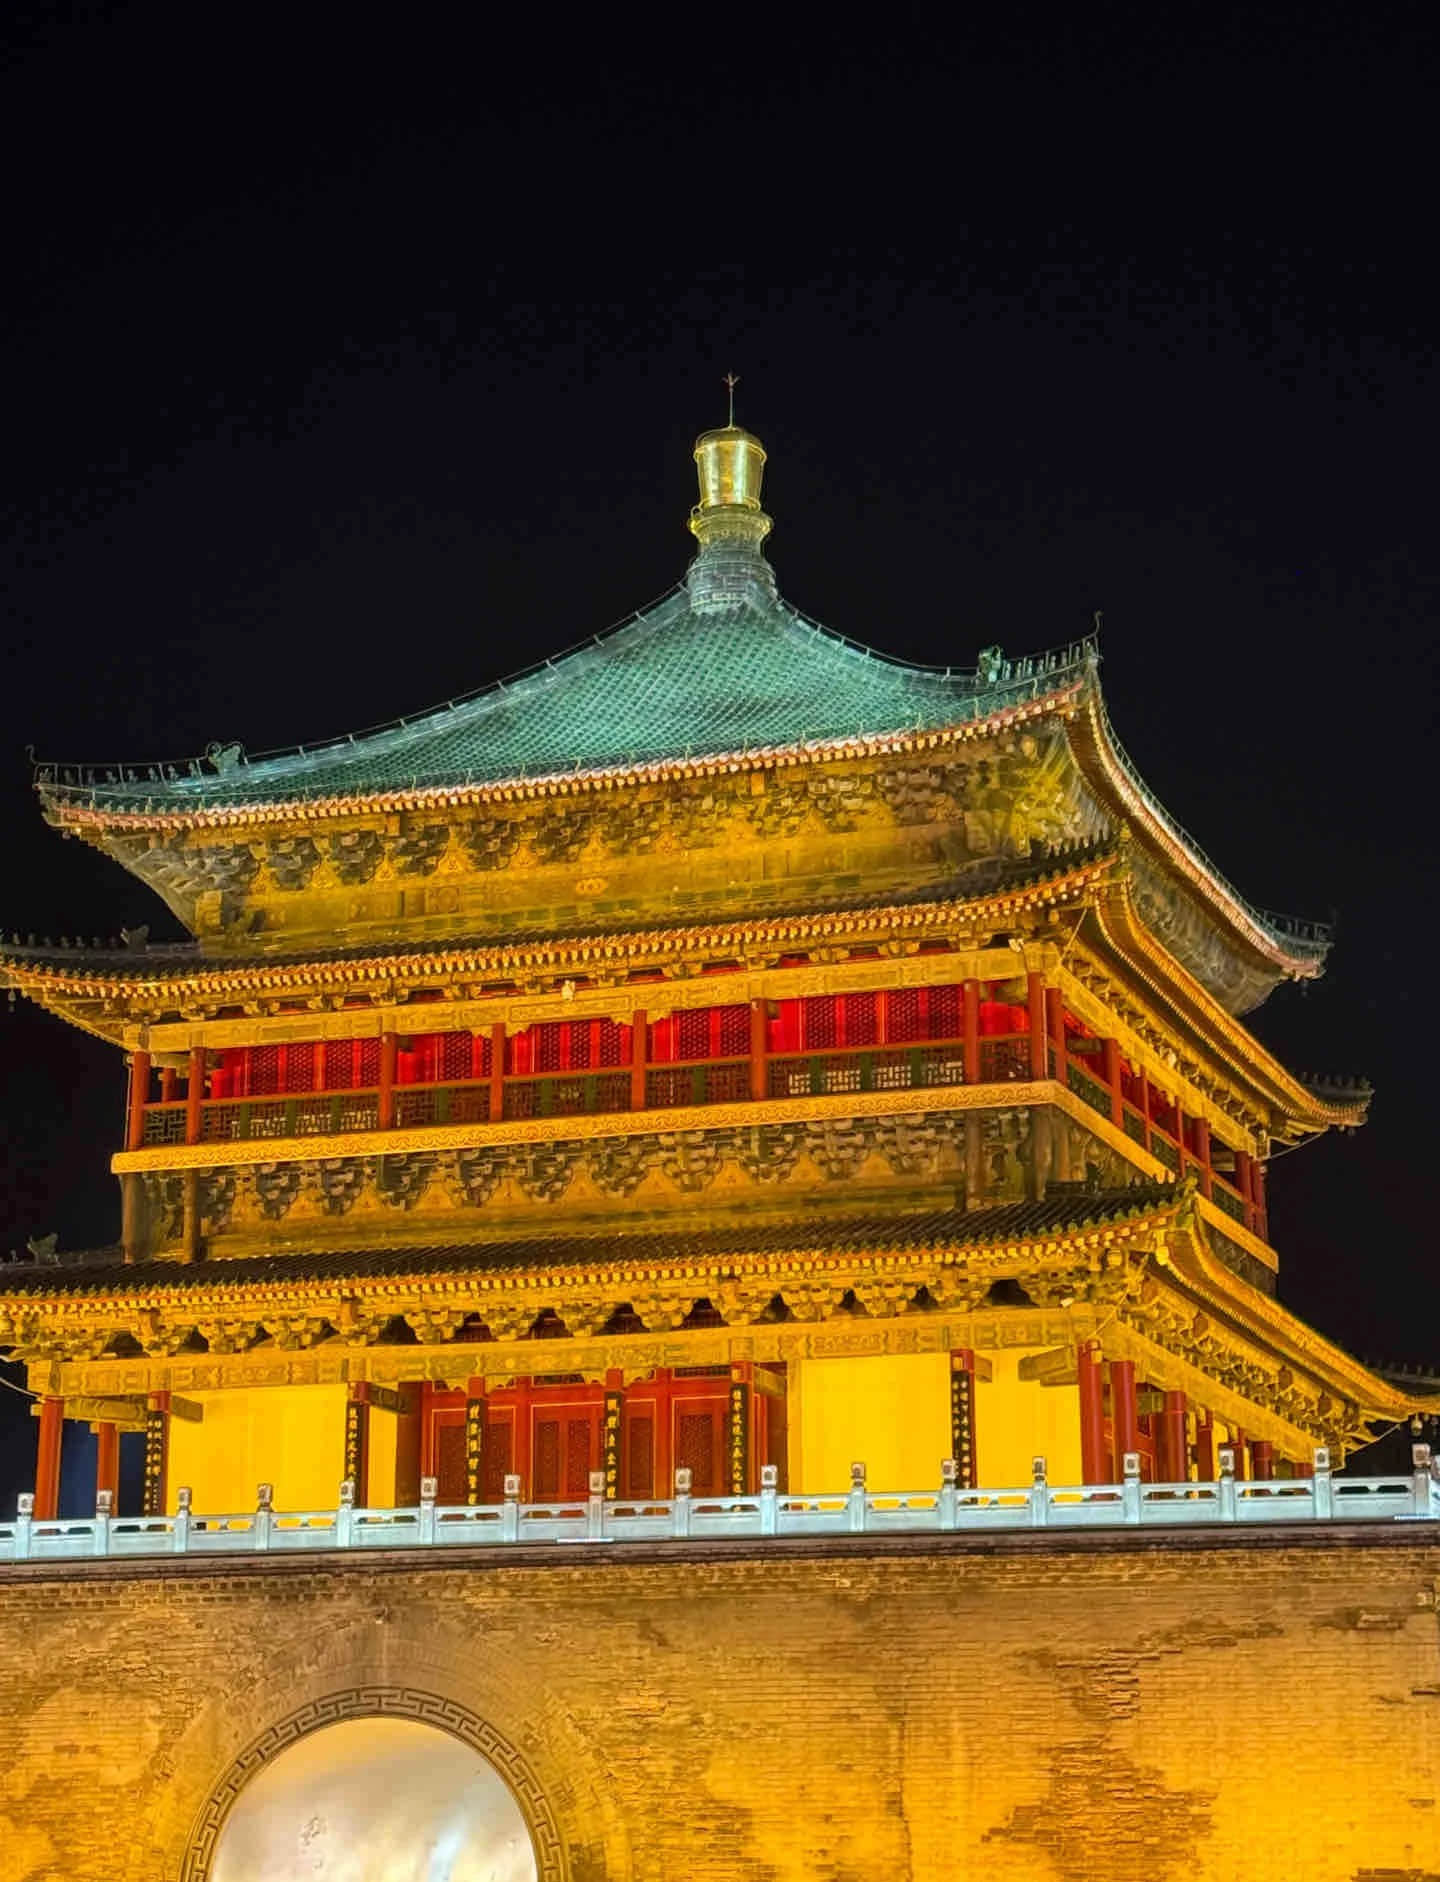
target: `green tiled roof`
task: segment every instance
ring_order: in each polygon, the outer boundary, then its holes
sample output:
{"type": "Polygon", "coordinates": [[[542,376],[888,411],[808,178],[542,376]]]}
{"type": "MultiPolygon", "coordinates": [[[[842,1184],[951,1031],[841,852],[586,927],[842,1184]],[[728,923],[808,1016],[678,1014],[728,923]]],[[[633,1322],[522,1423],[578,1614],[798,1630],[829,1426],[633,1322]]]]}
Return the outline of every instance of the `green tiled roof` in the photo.
{"type": "Polygon", "coordinates": [[[1051,689],[1079,671],[1088,648],[989,668],[982,679],[972,671],[916,667],[882,657],[811,622],[755,584],[746,599],[729,606],[698,605],[683,587],[613,631],[464,700],[380,730],[250,760],[239,754],[166,766],[42,767],[36,782],[47,797],[104,808],[170,811],[496,783],[526,778],[760,750],[804,742],[955,726],[1051,689]]]}

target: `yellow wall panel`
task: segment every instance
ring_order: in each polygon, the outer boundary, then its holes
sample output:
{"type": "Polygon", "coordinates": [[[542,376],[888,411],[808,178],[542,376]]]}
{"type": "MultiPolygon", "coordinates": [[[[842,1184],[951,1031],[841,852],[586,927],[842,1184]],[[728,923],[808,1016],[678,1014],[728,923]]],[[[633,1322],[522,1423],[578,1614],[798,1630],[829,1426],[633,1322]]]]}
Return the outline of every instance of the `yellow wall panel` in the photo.
{"type": "Polygon", "coordinates": [[[186,1393],[205,1407],[203,1423],[171,1419],[168,1507],[173,1511],[178,1487],[189,1485],[196,1513],[230,1513],[253,1510],[259,1482],[272,1482],[276,1509],[334,1508],[343,1471],[346,1386],[289,1386],[186,1393]]]}
{"type": "Polygon", "coordinates": [[[865,1462],[870,1489],[914,1492],[939,1486],[941,1460],[949,1454],[949,1355],[939,1354],[801,1360],[790,1364],[791,1490],[810,1493],[848,1489],[851,1462],[865,1462]]]}
{"type": "Polygon", "coordinates": [[[977,1382],[975,1393],[975,1424],[978,1484],[983,1487],[1021,1486],[1030,1483],[1034,1456],[1045,1456],[1050,1482],[1076,1485],[1082,1481],[1078,1386],[1074,1385],[1043,1385],[1017,1377],[1024,1350],[1008,1349],[987,1353],[993,1378],[977,1382]]]}

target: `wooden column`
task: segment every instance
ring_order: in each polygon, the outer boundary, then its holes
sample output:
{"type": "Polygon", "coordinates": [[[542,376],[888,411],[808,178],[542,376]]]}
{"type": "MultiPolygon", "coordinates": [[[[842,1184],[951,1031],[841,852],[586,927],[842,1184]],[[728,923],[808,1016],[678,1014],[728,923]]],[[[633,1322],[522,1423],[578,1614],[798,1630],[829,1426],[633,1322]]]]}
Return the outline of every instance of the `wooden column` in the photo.
{"type": "Polygon", "coordinates": [[[146,1215],[143,1176],[137,1172],[129,1172],[121,1176],[122,1224],[121,1236],[124,1262],[131,1263],[138,1261],[145,1252],[146,1236],[146,1215]]]}
{"type": "Polygon", "coordinates": [[[1252,1164],[1252,1184],[1255,1206],[1255,1233],[1268,1242],[1268,1206],[1266,1184],[1266,1167],[1263,1161],[1257,1160],[1252,1164]]]}
{"type": "Polygon", "coordinates": [[[1139,1433],[1135,1365],[1133,1361],[1112,1360],[1108,1363],[1112,1400],[1113,1450],[1113,1482],[1123,1480],[1123,1462],[1125,1454],[1139,1450],[1139,1433]]]}
{"type": "Polygon", "coordinates": [[[632,1051],[631,1062],[630,1107],[632,1111],[643,1111],[647,1105],[648,1033],[648,1013],[643,1008],[632,1011],[631,1028],[632,1051]]]}
{"type": "Polygon", "coordinates": [[[1198,1154],[1200,1190],[1203,1195],[1210,1198],[1213,1194],[1212,1162],[1210,1134],[1208,1122],[1201,1117],[1195,1121],[1195,1129],[1198,1154]]]}
{"type": "Polygon", "coordinates": [[[1262,1440],[1254,1440],[1251,1446],[1252,1470],[1254,1479],[1258,1481],[1267,1481],[1274,1479],[1274,1455],[1272,1443],[1262,1440]]]}
{"type": "Polygon", "coordinates": [[[1048,1074],[1045,1026],[1045,983],[1043,973],[1033,972],[1027,974],[1027,995],[1029,1038],[1029,1070],[1032,1079],[1044,1079],[1048,1074]]]}
{"type": "Polygon", "coordinates": [[[1238,1149],[1235,1154],[1235,1182],[1242,1201],[1244,1225],[1253,1231],[1255,1223],[1254,1197],[1252,1179],[1253,1161],[1249,1153],[1238,1149]]]}
{"type": "Polygon", "coordinates": [[[204,1047],[193,1047],[190,1053],[186,1101],[186,1121],[185,1140],[187,1144],[196,1144],[201,1141],[202,1129],[202,1107],[204,1096],[206,1064],[206,1052],[204,1047]]]}
{"type": "Polygon", "coordinates": [[[1113,1480],[1105,1441],[1103,1391],[1103,1362],[1098,1343],[1094,1341],[1081,1342],[1078,1354],[1078,1377],[1083,1480],[1087,1484],[1107,1483],[1113,1480]]]}
{"type": "Polygon", "coordinates": [[[1111,1121],[1115,1126],[1123,1128],[1123,1090],[1120,1053],[1117,1040],[1107,1037],[1103,1042],[1103,1059],[1105,1079],[1110,1095],[1110,1109],[1111,1121]]]}
{"type": "Polygon", "coordinates": [[[500,1122],[504,1116],[504,1070],[506,1046],[506,1026],[502,1021],[493,1025],[490,1030],[491,1064],[489,1095],[489,1117],[491,1122],[500,1122]]]}
{"type": "Polygon", "coordinates": [[[342,1479],[353,1483],[356,1507],[368,1507],[369,1423],[370,1411],[368,1382],[358,1381],[349,1386],[346,1410],[342,1479]]]}
{"type": "Polygon", "coordinates": [[[192,1263],[199,1259],[201,1247],[200,1179],[198,1171],[190,1170],[183,1174],[182,1233],[182,1261],[192,1263]]]}
{"type": "Polygon", "coordinates": [[[100,1421],[95,1427],[97,1441],[96,1460],[96,1492],[110,1491],[112,1498],[112,1514],[115,1513],[115,1503],[118,1499],[119,1457],[119,1428],[114,1422],[100,1421]]]}
{"type": "Polygon", "coordinates": [[[176,1096],[177,1074],[173,1066],[162,1069],[161,1077],[160,1102],[166,1104],[174,1102],[176,1096]]]}
{"type": "Polygon", "coordinates": [[[1054,1075],[1061,1083],[1065,1083],[1066,1045],[1063,996],[1059,987],[1046,986],[1044,996],[1047,1035],[1054,1054],[1054,1075]]]}
{"type": "Polygon", "coordinates": [[[1189,1465],[1187,1438],[1187,1399],[1184,1391],[1165,1391],[1157,1451],[1157,1477],[1164,1482],[1174,1483],[1188,1481],[1189,1465]]]}
{"type": "Polygon", "coordinates": [[[750,1099],[763,1102],[768,1096],[768,1001],[757,999],[751,1001],[750,1014],[749,1066],[749,1085],[750,1099]]]}
{"type": "Polygon", "coordinates": [[[466,1503],[472,1506],[483,1503],[485,1494],[486,1464],[485,1453],[488,1419],[487,1390],[485,1377],[475,1376],[467,1379],[465,1417],[466,1503]]]}
{"type": "Polygon", "coordinates": [[[37,1519],[52,1520],[58,1515],[64,1417],[64,1401],[62,1397],[46,1395],[40,1401],[38,1424],[34,1514],[37,1519]]]}
{"type": "Polygon", "coordinates": [[[1231,1429],[1229,1443],[1234,1452],[1235,1466],[1234,1474],[1237,1480],[1247,1480],[1250,1474],[1249,1461],[1247,1453],[1247,1438],[1243,1428],[1235,1428],[1231,1429]]]}
{"type": "Polygon", "coordinates": [[[668,1499],[674,1496],[673,1471],[673,1375],[671,1368],[662,1367],[655,1370],[654,1379],[656,1389],[653,1478],[655,1497],[668,1499]]]}
{"type": "Polygon", "coordinates": [[[975,1360],[973,1349],[958,1349],[951,1352],[951,1373],[950,1434],[951,1454],[956,1466],[956,1482],[962,1488],[975,1488],[977,1483],[974,1380],[975,1360]]]}
{"type": "Polygon", "coordinates": [[[1197,1415],[1196,1428],[1196,1463],[1198,1479],[1202,1482],[1214,1482],[1217,1476],[1216,1447],[1213,1420],[1208,1411],[1197,1415]]]}
{"type": "Polygon", "coordinates": [[[1142,1069],[1138,1076],[1138,1088],[1139,1106],[1143,1122],[1143,1146],[1148,1151],[1152,1151],[1152,1132],[1150,1114],[1150,1090],[1148,1076],[1142,1069]]]}
{"type": "Polygon", "coordinates": [[[149,1051],[137,1050],[130,1057],[127,1119],[126,1148],[131,1151],[139,1150],[144,1144],[145,1109],[149,1096],[151,1061],[149,1051]]]}
{"type": "Polygon", "coordinates": [[[162,1391],[149,1395],[146,1417],[144,1473],[142,1514],[159,1516],[165,1513],[168,1494],[170,1411],[170,1392],[162,1391]]]}
{"type": "Polygon", "coordinates": [[[520,1476],[522,1500],[532,1500],[532,1462],[533,1446],[532,1383],[528,1377],[517,1377],[514,1382],[514,1421],[511,1460],[512,1473],[520,1476]]]}
{"type": "Polygon", "coordinates": [[[382,1032],[379,1068],[378,1093],[378,1124],[380,1129],[392,1129],[395,1122],[395,1078],[398,1042],[396,1033],[391,1028],[382,1032]]]}
{"type": "Polygon", "coordinates": [[[962,1050],[964,1083],[974,1085],[981,1082],[981,1065],[979,1024],[980,982],[968,978],[962,985],[962,1050]]]}
{"type": "Polygon", "coordinates": [[[419,1454],[419,1474],[422,1479],[427,1477],[434,1478],[438,1476],[438,1451],[434,1410],[434,1402],[438,1386],[432,1381],[426,1381],[421,1384],[419,1405],[420,1427],[419,1454]]]}

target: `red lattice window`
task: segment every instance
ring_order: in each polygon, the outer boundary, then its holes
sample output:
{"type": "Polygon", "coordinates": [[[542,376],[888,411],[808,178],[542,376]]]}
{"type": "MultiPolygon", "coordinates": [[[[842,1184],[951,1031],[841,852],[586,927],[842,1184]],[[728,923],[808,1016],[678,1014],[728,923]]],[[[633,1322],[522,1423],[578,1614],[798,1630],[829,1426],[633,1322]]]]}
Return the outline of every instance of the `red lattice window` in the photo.
{"type": "Polygon", "coordinates": [[[888,997],[888,1039],[890,1043],[902,1044],[920,1040],[925,1036],[925,1021],[921,1009],[921,990],[905,989],[890,993],[888,997]]]}
{"type": "Polygon", "coordinates": [[[437,1500],[443,1505],[458,1505],[467,1502],[468,1490],[466,1455],[466,1437],[462,1413],[460,1418],[436,1424],[436,1450],[437,1500]]]}
{"type": "Polygon", "coordinates": [[[837,1045],[838,1025],[838,1000],[833,996],[812,996],[803,1000],[802,1021],[802,1050],[817,1051],[829,1049],[837,1045]]]}
{"type": "Polygon", "coordinates": [[[510,1418],[490,1418],[486,1425],[482,1450],[483,1498],[486,1502],[498,1503],[504,1499],[504,1477],[512,1471],[512,1428],[510,1418]]]}
{"type": "Polygon", "coordinates": [[[473,1069],[477,1041],[469,1031],[446,1033],[438,1036],[437,1073],[439,1082],[453,1082],[466,1080],[476,1075],[473,1069]]]}
{"type": "Polygon", "coordinates": [[[951,1040],[960,1038],[963,1026],[961,987],[952,983],[929,988],[929,1038],[951,1040]]]}
{"type": "Polygon", "coordinates": [[[558,1419],[536,1419],[534,1427],[532,1461],[533,1486],[532,1500],[541,1500],[558,1496],[560,1488],[561,1441],[561,1427],[558,1419]]]}
{"type": "Polygon", "coordinates": [[[716,1414],[707,1411],[700,1413],[678,1413],[676,1423],[675,1461],[677,1468],[688,1468],[692,1474],[692,1494],[709,1495],[717,1494],[716,1470],[719,1447],[716,1434],[716,1414]]]}
{"type": "Polygon", "coordinates": [[[875,1044],[878,1038],[878,996],[874,994],[845,995],[841,1002],[840,1018],[844,1044],[853,1047],[863,1047],[875,1044]]]}
{"type": "Polygon", "coordinates": [[[627,1421],[625,1445],[624,1494],[630,1497],[647,1498],[655,1495],[654,1472],[654,1421],[652,1417],[633,1415],[627,1421]]]}
{"type": "Polygon", "coordinates": [[[356,1050],[355,1065],[355,1087],[363,1089],[377,1087],[380,1080],[381,1043],[378,1037],[369,1037],[354,1042],[356,1050]]]}
{"type": "Polygon", "coordinates": [[[280,1088],[280,1052],[277,1046],[260,1046],[249,1049],[248,1088],[242,1095],[263,1095],[276,1093],[280,1088]]]}
{"type": "Polygon", "coordinates": [[[591,1422],[587,1419],[569,1419],[566,1428],[566,1455],[565,1490],[567,1495],[580,1496],[587,1494],[591,1464],[590,1449],[591,1422]]]}
{"type": "Polygon", "coordinates": [[[703,1060],[710,1056],[710,1013],[704,1009],[679,1013],[676,1022],[676,1057],[681,1061],[703,1060]]]}
{"type": "Polygon", "coordinates": [[[315,1071],[316,1049],[314,1043],[293,1043],[284,1047],[283,1090],[288,1093],[307,1093],[316,1090],[315,1071]]]}

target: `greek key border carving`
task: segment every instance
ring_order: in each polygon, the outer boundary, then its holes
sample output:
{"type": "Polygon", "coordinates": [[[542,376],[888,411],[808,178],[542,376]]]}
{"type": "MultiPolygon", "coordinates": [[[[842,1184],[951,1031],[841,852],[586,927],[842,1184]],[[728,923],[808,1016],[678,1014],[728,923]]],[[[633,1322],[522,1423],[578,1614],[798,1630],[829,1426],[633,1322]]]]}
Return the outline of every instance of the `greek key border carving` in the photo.
{"type": "Polygon", "coordinates": [[[547,1798],[522,1754],[507,1738],[458,1703],[412,1687],[377,1685],[352,1688],[313,1700],[266,1730],[236,1758],[203,1807],[191,1834],[178,1882],[209,1882],[216,1849],[227,1816],[245,1787],[265,1763],[313,1731],[349,1719],[380,1716],[411,1720],[450,1733],[483,1756],[507,1783],[520,1808],[531,1837],[540,1882],[568,1882],[568,1863],[555,1819],[547,1798]]]}

